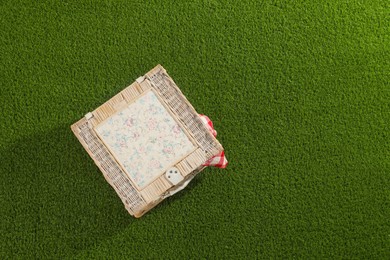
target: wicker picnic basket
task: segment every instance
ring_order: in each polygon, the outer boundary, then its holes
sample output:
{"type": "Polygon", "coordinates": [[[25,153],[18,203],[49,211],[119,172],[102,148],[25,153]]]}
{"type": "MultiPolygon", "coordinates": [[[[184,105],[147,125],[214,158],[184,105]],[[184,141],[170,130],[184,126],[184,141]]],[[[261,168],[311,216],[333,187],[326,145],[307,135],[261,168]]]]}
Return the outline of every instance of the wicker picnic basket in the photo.
{"type": "Polygon", "coordinates": [[[209,131],[195,110],[162,66],[158,65],[153,69],[99,107],[72,125],[71,129],[99,168],[108,182],[115,190],[130,214],[136,217],[140,217],[167,197],[184,188],[194,176],[204,169],[203,163],[223,151],[223,147],[209,131]]]}

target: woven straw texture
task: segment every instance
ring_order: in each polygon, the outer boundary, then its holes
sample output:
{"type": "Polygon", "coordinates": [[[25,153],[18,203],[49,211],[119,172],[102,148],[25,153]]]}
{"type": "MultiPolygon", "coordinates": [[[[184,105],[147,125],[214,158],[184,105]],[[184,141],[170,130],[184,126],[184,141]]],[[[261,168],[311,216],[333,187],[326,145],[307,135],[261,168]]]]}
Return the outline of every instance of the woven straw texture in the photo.
{"type": "MultiPolygon", "coordinates": [[[[81,119],[70,127],[74,133],[101,171],[107,181],[115,190],[130,214],[136,217],[140,217],[180,187],[187,183],[204,168],[203,163],[223,150],[222,146],[208,130],[193,107],[188,101],[163,67],[159,65],[145,75],[113,97],[98,108],[81,119]],[[119,131],[114,128],[109,129],[108,120],[118,117],[118,113],[124,114],[124,111],[134,109],[135,105],[144,104],[142,98],[152,93],[157,97],[156,105],[165,108],[164,114],[167,123],[171,117],[178,126],[178,132],[183,139],[182,143],[189,152],[184,153],[173,161],[165,161],[164,168],[159,172],[154,172],[152,178],[147,177],[149,173],[144,171],[145,179],[142,186],[131,174],[131,169],[124,166],[124,160],[114,152],[112,147],[103,136],[101,129],[119,131]],[[178,168],[183,181],[175,185],[165,176],[166,166],[178,168]],[[184,136],[192,143],[186,143],[184,136]]],[[[137,175],[138,180],[144,176],[142,172],[137,175]]],[[[152,132],[147,132],[142,134],[153,136],[152,132]]],[[[137,160],[149,160],[145,156],[137,160]]]]}

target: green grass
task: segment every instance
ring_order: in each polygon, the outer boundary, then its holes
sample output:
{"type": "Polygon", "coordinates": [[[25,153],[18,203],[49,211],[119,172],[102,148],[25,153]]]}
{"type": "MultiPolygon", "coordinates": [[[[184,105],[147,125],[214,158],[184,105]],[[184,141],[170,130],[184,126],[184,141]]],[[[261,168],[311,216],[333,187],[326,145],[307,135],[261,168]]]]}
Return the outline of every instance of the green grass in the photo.
{"type": "Polygon", "coordinates": [[[0,66],[0,129],[1,219],[0,258],[139,258],[219,258],[223,259],[264,258],[390,258],[390,5],[388,1],[219,1],[215,0],[193,1],[67,1],[10,1],[1,1],[0,66]],[[230,162],[227,170],[207,169],[194,180],[186,190],[168,199],[141,219],[132,218],[70,130],[71,124],[118,92],[159,63],[163,65],[198,111],[208,115],[213,120],[230,162]]]}

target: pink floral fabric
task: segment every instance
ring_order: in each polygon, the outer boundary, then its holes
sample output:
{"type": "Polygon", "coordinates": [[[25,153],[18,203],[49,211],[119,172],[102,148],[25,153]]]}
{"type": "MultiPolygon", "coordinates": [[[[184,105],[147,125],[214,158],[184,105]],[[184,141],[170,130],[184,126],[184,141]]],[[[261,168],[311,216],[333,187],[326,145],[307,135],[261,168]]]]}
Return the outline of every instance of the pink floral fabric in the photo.
{"type": "Polygon", "coordinates": [[[127,173],[137,186],[141,189],[148,185],[169,167],[193,151],[195,147],[181,128],[166,109],[161,103],[153,91],[149,91],[130,105],[120,112],[115,114],[95,128],[95,131],[102,140],[111,151],[127,173]]]}

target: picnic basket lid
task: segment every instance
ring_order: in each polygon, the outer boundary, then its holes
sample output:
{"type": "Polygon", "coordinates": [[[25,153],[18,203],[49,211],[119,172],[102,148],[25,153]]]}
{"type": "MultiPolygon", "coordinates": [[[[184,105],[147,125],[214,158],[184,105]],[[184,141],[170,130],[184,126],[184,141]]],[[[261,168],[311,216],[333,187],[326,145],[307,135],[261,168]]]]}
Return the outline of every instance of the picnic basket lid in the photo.
{"type": "Polygon", "coordinates": [[[184,188],[192,178],[204,168],[203,163],[224,150],[221,145],[209,131],[193,107],[161,65],[157,66],[96,109],[86,115],[71,126],[73,132],[99,168],[107,181],[114,189],[131,215],[139,217],[155,206],[167,197],[184,188]]]}

